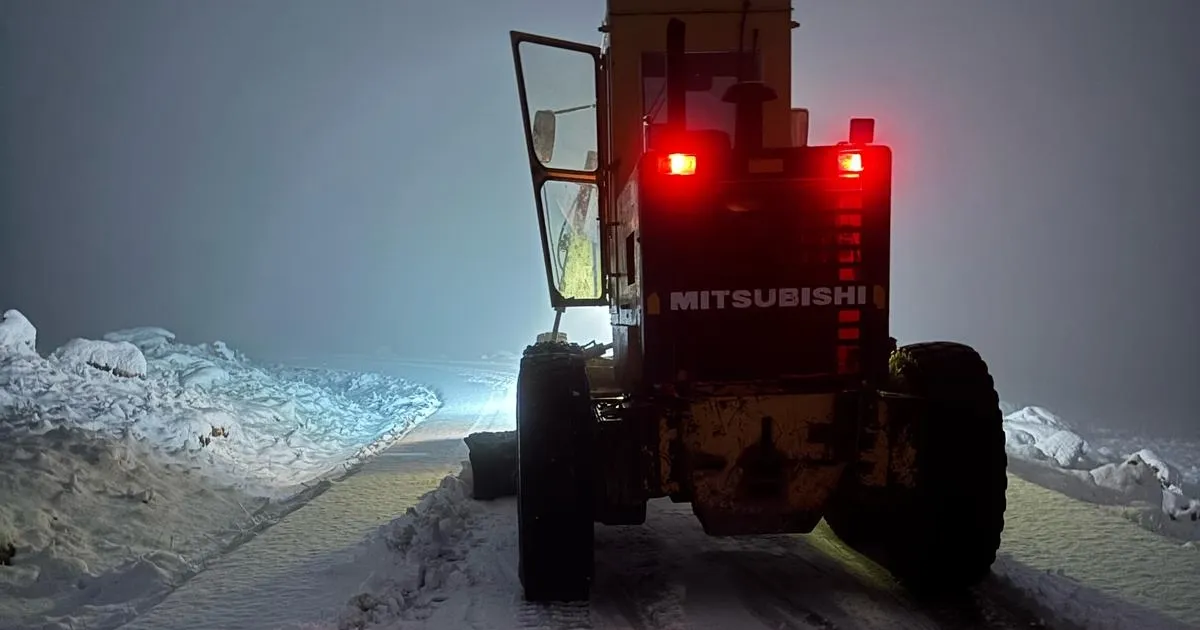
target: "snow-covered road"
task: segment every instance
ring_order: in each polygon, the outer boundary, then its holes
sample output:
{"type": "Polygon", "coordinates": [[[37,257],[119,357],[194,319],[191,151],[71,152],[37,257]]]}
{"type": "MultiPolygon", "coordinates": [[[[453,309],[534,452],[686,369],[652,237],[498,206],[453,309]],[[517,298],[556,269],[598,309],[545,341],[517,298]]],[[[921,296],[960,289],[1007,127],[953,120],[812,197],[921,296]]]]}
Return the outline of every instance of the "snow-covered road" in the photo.
{"type": "MultiPolygon", "coordinates": [[[[652,502],[645,526],[597,528],[596,577],[591,605],[534,605],[521,602],[516,569],[514,502],[506,500],[478,507],[469,518],[471,529],[478,533],[464,539],[459,567],[433,566],[426,572],[452,584],[433,597],[412,596],[395,618],[380,625],[384,628],[447,630],[460,628],[637,630],[684,629],[704,630],[915,629],[996,629],[1040,627],[1035,616],[1006,607],[1007,602],[992,593],[936,607],[918,606],[877,568],[845,552],[825,528],[810,537],[713,538],[704,534],[687,506],[663,501],[652,502]],[[471,588],[454,587],[454,573],[466,575],[471,588]]],[[[395,593],[381,592],[376,601],[395,593]]]]}

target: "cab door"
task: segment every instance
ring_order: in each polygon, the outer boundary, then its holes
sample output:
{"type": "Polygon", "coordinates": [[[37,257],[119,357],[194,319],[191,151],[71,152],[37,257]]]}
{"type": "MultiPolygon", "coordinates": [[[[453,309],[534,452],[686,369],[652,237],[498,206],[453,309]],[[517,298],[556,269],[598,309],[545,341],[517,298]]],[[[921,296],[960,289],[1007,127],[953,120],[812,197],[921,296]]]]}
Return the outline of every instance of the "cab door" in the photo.
{"type": "Polygon", "coordinates": [[[608,253],[604,245],[608,196],[606,181],[607,155],[607,103],[601,51],[599,47],[513,31],[511,38],[526,144],[551,303],[556,309],[577,306],[600,306],[608,304],[608,253]]]}

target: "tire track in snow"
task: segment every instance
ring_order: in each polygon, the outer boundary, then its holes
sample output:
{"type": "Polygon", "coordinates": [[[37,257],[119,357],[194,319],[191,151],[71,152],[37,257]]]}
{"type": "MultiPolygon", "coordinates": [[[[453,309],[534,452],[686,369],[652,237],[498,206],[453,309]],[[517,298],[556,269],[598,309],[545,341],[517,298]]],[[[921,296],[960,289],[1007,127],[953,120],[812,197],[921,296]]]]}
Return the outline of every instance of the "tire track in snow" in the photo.
{"type": "Polygon", "coordinates": [[[599,616],[606,620],[605,628],[630,628],[637,630],[687,627],[687,616],[682,604],[687,593],[680,586],[667,579],[679,569],[679,563],[664,551],[664,542],[655,530],[639,526],[625,526],[609,527],[596,526],[596,574],[593,589],[595,605],[599,616]]]}
{"type": "Polygon", "coordinates": [[[611,630],[640,627],[627,621],[635,616],[646,628],[709,630],[733,628],[783,630],[946,630],[1031,628],[1032,617],[1018,611],[1007,615],[985,597],[936,609],[917,604],[875,566],[862,571],[823,549],[831,535],[824,526],[809,536],[711,537],[704,533],[688,506],[652,501],[645,526],[597,528],[597,577],[593,597],[594,608],[605,621],[594,626],[611,630]],[[633,615],[621,604],[632,593],[633,615]],[[614,607],[624,614],[609,616],[602,613],[614,607]]]}
{"type": "Polygon", "coordinates": [[[739,566],[735,569],[742,575],[738,588],[740,598],[747,610],[765,626],[782,630],[836,630],[840,628],[780,590],[778,584],[761,579],[755,572],[749,571],[743,566],[739,566]]]}
{"type": "Polygon", "coordinates": [[[590,630],[594,628],[591,610],[586,604],[573,605],[569,604],[544,605],[521,603],[515,616],[521,630],[590,630]]]}
{"type": "MultiPolygon", "coordinates": [[[[602,601],[614,593],[605,585],[631,583],[630,590],[639,594],[637,603],[651,628],[693,628],[699,630],[730,628],[785,630],[833,630],[838,628],[801,599],[779,596],[783,589],[809,590],[814,572],[805,554],[778,551],[772,538],[713,538],[704,533],[688,506],[658,501],[652,502],[645,527],[599,528],[598,556],[604,554],[598,565],[597,600],[602,601]],[[772,576],[778,584],[760,578],[761,572],[777,565],[787,565],[793,570],[772,576]],[[657,598],[641,588],[647,581],[656,585],[657,598]]],[[[859,618],[850,628],[871,628],[859,618]]],[[[901,627],[894,613],[889,628],[901,627]]],[[[817,590],[815,597],[824,597],[827,593],[817,590]]]]}

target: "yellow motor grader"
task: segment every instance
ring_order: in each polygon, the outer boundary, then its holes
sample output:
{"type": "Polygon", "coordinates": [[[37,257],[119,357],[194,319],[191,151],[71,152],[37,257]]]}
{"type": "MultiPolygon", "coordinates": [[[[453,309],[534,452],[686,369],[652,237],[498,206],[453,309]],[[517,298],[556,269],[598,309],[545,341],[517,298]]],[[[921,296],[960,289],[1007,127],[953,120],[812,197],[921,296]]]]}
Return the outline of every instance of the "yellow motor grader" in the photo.
{"type": "Polygon", "coordinates": [[[789,0],[608,0],[601,47],[515,32],[511,36],[532,183],[555,327],[526,349],[519,370],[515,432],[468,436],[476,500],[516,493],[519,518],[519,567],[526,600],[586,600],[592,579],[594,523],[635,525],[645,521],[647,500],[662,497],[689,503],[706,533],[717,536],[811,532],[823,517],[844,542],[880,563],[911,588],[932,593],[969,587],[990,572],[1004,524],[1007,461],[998,398],[986,363],[972,348],[951,341],[898,346],[889,333],[892,149],[874,142],[874,119],[852,118],[844,143],[809,146],[807,111],[791,106],[793,12],[789,0]],[[579,346],[557,331],[565,308],[608,306],[613,332],[612,344],[579,346]]]}

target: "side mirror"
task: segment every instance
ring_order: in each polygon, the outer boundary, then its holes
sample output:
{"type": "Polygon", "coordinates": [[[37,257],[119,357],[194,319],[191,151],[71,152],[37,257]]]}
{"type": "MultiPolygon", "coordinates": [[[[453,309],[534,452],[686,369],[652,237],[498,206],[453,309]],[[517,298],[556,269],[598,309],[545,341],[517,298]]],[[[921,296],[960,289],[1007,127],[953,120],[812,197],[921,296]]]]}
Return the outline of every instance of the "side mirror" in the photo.
{"type": "Polygon", "coordinates": [[[553,110],[539,110],[535,112],[532,128],[532,141],[535,154],[538,160],[543,164],[550,163],[553,157],[556,128],[556,116],[553,110]]]}
{"type": "Polygon", "coordinates": [[[809,110],[806,108],[792,108],[791,113],[792,135],[792,147],[802,147],[807,146],[809,131],[809,110]]]}

